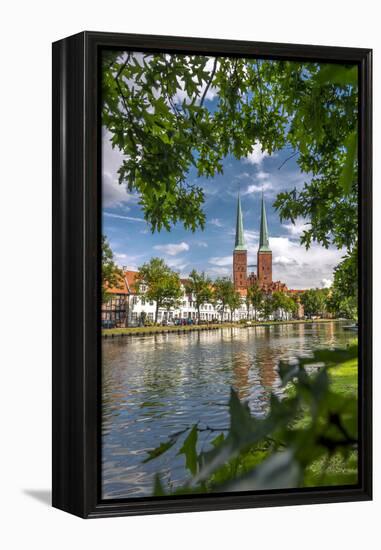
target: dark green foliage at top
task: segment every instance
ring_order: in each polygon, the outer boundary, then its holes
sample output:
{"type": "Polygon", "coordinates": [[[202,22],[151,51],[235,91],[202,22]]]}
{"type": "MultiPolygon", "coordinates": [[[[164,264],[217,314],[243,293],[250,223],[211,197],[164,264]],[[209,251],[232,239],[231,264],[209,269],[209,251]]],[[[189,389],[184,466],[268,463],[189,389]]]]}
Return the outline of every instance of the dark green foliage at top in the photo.
{"type": "Polygon", "coordinates": [[[308,218],[311,227],[303,234],[302,241],[308,247],[313,239],[327,246],[331,241],[339,247],[344,245],[351,248],[357,237],[357,161],[356,152],[357,130],[357,67],[303,62],[272,61],[173,54],[139,54],[131,52],[108,52],[103,59],[103,99],[102,122],[111,134],[112,144],[123,152],[124,160],[119,172],[120,182],[127,182],[128,188],[139,192],[145,216],[153,231],[181,222],[189,229],[204,228],[203,192],[197,182],[187,182],[188,170],[194,165],[199,176],[212,177],[223,170],[222,160],[230,153],[239,159],[247,156],[258,141],[269,154],[286,146],[290,148],[290,156],[296,156],[301,170],[312,174],[312,181],[300,192],[293,190],[279,195],[275,204],[282,218],[294,221],[299,215],[308,218]],[[206,94],[214,89],[219,93],[212,108],[208,109],[205,104],[206,94]]]}
{"type": "MultiPolygon", "coordinates": [[[[290,488],[324,484],[324,473],[339,462],[343,467],[341,473],[329,478],[329,484],[357,484],[356,454],[357,450],[357,400],[353,394],[347,395],[337,390],[330,382],[331,373],[342,363],[357,361],[357,345],[345,349],[318,350],[309,358],[299,358],[298,363],[279,362],[279,373],[283,385],[289,388],[288,397],[281,399],[272,394],[268,414],[263,418],[257,418],[252,415],[247,404],[240,401],[235,391],[231,390],[229,405],[230,425],[214,438],[208,450],[198,451],[197,440],[200,429],[198,424],[192,426],[179,452],[185,456],[185,464],[190,473],[189,481],[182,487],[176,490],[176,494],[199,492],[239,491],[290,488]],[[320,471],[318,478],[311,475],[317,463],[320,471]]],[[[153,491],[157,496],[171,493],[161,484],[159,474],[153,491]]],[[[160,456],[170,447],[163,443],[158,448],[151,451],[147,460],[160,456]]],[[[168,439],[171,447],[183,435],[182,431],[168,439]]]]}

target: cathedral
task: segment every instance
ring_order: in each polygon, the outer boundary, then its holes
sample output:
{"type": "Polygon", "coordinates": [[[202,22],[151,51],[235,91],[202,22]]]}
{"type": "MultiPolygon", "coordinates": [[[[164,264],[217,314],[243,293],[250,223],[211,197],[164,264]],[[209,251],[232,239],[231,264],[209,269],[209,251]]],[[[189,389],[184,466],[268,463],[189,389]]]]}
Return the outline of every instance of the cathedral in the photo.
{"type": "Polygon", "coordinates": [[[248,266],[247,257],[247,250],[244,238],[243,220],[240,196],[238,196],[235,245],[233,253],[233,277],[235,289],[244,297],[247,292],[247,288],[256,284],[264,291],[270,293],[277,291],[288,292],[287,285],[279,281],[273,281],[272,276],[272,253],[269,244],[269,236],[264,197],[262,192],[259,247],[257,253],[257,265],[248,266]],[[248,274],[248,267],[256,267],[258,271],[248,274]]]}

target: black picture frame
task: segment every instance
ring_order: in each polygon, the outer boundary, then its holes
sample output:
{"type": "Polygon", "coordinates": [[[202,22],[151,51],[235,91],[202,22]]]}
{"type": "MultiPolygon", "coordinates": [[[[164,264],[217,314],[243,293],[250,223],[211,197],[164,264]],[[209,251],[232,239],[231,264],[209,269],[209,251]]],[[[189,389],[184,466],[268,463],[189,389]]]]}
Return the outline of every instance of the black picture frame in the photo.
{"type": "Polygon", "coordinates": [[[372,499],[372,188],[372,50],[365,49],[144,35],[83,32],[53,43],[53,481],[53,506],[84,518],[290,505],[368,500],[372,499]],[[146,51],[190,52],[211,55],[256,56],[273,59],[306,60],[357,64],[359,68],[359,141],[358,148],[360,167],[359,218],[359,455],[359,486],[286,490],[250,493],[229,493],[217,495],[140,498],[135,500],[101,501],[100,496],[100,268],[100,180],[99,61],[101,48],[130,49],[146,51]]]}

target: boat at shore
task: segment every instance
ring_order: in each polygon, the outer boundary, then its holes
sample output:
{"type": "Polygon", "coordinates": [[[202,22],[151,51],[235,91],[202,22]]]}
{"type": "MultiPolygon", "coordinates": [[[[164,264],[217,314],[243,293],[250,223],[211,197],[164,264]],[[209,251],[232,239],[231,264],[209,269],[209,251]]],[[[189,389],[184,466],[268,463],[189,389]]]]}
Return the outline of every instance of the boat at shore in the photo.
{"type": "Polygon", "coordinates": [[[343,330],[349,331],[358,332],[358,324],[356,323],[357,324],[348,325],[343,327],[343,330]]]}

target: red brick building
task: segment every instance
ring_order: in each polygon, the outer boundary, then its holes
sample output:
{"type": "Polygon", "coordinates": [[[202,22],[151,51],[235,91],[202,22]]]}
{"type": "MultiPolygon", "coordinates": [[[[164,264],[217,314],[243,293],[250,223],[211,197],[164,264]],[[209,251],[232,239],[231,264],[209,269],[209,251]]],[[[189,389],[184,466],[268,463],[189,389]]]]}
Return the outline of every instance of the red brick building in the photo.
{"type": "Polygon", "coordinates": [[[259,247],[257,254],[257,273],[252,272],[248,275],[247,255],[247,251],[244,239],[243,221],[240,197],[238,195],[237,213],[236,232],[235,247],[233,253],[233,279],[235,288],[242,296],[246,295],[247,287],[257,284],[264,290],[270,292],[280,291],[283,292],[289,292],[286,284],[279,281],[273,281],[272,274],[272,252],[269,246],[269,236],[264,198],[262,194],[259,247]]]}

